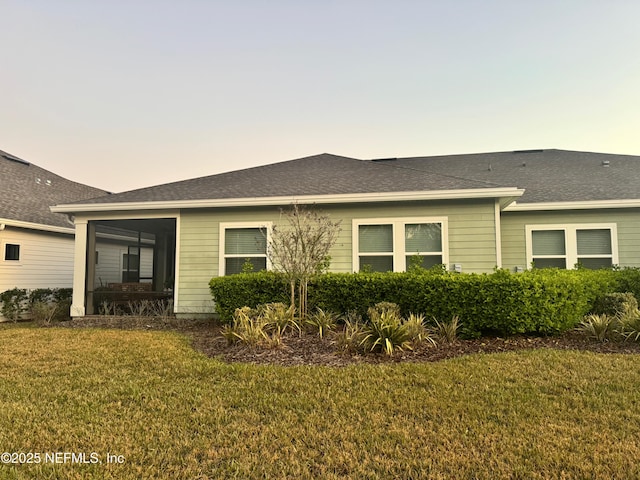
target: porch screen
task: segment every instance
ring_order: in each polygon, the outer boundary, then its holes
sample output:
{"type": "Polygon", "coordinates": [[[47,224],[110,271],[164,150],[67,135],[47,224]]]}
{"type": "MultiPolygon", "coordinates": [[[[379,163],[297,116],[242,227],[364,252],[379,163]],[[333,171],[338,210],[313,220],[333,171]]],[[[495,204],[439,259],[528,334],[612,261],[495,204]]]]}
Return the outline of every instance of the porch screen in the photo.
{"type": "Polygon", "coordinates": [[[225,257],[225,274],[228,275],[243,272],[243,265],[252,265],[254,271],[266,270],[266,230],[263,228],[227,228],[225,231],[225,247],[224,251],[225,257]]]}

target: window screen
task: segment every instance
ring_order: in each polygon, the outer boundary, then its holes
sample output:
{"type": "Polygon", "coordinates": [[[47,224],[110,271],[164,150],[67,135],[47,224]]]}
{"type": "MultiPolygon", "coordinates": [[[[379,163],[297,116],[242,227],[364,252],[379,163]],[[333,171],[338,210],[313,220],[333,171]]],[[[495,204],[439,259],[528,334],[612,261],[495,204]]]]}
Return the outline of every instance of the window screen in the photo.
{"type": "Polygon", "coordinates": [[[5,247],[5,260],[14,261],[18,261],[20,258],[20,245],[14,244],[6,244],[5,247]]]}
{"type": "Polygon", "coordinates": [[[265,228],[255,227],[249,227],[245,228],[226,228],[224,233],[225,237],[224,251],[225,255],[224,261],[225,271],[226,275],[241,273],[244,269],[246,265],[252,265],[252,271],[258,271],[265,270],[267,266],[266,251],[267,243],[266,232],[265,228]]]}

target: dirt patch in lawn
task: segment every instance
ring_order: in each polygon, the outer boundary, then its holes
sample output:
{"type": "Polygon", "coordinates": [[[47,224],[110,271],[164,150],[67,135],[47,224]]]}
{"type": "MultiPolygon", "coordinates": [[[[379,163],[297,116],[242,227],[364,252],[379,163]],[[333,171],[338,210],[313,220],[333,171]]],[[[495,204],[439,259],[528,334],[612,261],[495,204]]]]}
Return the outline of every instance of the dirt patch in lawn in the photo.
{"type": "Polygon", "coordinates": [[[317,335],[307,334],[300,336],[296,334],[284,336],[281,345],[275,348],[261,347],[251,348],[241,344],[229,345],[220,333],[221,327],[211,320],[158,319],[147,317],[110,317],[92,316],[51,325],[69,328],[95,328],[161,330],[177,331],[189,337],[194,348],[210,356],[228,362],[239,362],[288,366],[305,365],[343,366],[360,363],[431,362],[473,353],[491,353],[540,348],[547,348],[590,351],[604,353],[640,354],[640,343],[624,342],[596,342],[574,332],[568,332],[559,336],[538,337],[532,336],[487,337],[471,340],[459,340],[452,344],[424,345],[410,351],[400,351],[390,357],[383,354],[373,354],[363,355],[340,350],[336,334],[330,334],[321,340],[317,335]]]}

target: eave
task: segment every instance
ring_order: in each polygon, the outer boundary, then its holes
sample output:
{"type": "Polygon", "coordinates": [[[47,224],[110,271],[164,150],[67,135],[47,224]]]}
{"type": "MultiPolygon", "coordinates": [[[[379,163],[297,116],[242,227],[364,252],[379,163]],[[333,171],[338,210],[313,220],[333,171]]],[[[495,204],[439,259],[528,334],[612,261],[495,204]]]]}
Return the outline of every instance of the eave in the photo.
{"type": "Polygon", "coordinates": [[[470,199],[487,198],[499,198],[503,207],[511,203],[524,194],[524,190],[513,187],[496,188],[453,190],[368,193],[329,195],[286,196],[191,200],[165,201],[133,202],[96,203],[82,204],[64,204],[51,207],[51,211],[57,213],[70,213],[93,212],[150,210],[240,207],[274,206],[287,205],[292,203],[315,204],[330,204],[413,201],[470,199]]]}
{"type": "Polygon", "coordinates": [[[20,221],[17,220],[0,218],[0,230],[3,230],[5,226],[9,226],[19,228],[43,231],[57,233],[69,234],[73,235],[75,230],[74,227],[62,227],[37,223],[20,221]]]}
{"type": "Polygon", "coordinates": [[[569,210],[611,209],[628,208],[640,208],[640,199],[625,199],[621,200],[605,200],[583,201],[559,202],[519,203],[515,202],[504,208],[505,212],[538,211],[569,210]]]}

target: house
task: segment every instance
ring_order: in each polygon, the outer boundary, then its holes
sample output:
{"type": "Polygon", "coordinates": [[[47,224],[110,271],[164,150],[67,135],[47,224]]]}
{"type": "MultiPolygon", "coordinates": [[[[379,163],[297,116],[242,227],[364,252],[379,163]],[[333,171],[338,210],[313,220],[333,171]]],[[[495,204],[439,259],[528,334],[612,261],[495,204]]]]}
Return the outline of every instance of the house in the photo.
{"type": "MultiPolygon", "coordinates": [[[[48,288],[70,288],[73,282],[73,271],[75,226],[70,215],[51,212],[50,205],[69,203],[94,197],[104,197],[108,192],[68,180],[6,152],[0,150],[0,292],[16,287],[25,289],[48,288]]],[[[123,282],[123,276],[132,275],[127,269],[127,257],[138,245],[138,238],[129,237],[130,232],[112,230],[104,234],[97,243],[95,267],[99,278],[105,282],[123,282]]],[[[140,259],[131,260],[131,264],[150,277],[152,261],[152,246],[144,245],[140,259]]]]}
{"type": "Polygon", "coordinates": [[[279,209],[293,203],[314,204],[341,222],[342,230],[331,254],[331,271],[352,272],[362,269],[404,271],[412,258],[420,258],[425,267],[442,263],[452,270],[467,272],[491,272],[496,266],[518,272],[533,266],[572,268],[578,263],[589,269],[617,265],[640,268],[640,157],[559,150],[554,149],[425,157],[364,160],[325,154],[121,193],[51,208],[54,212],[74,215],[76,227],[75,273],[72,315],[79,316],[96,312],[92,296],[96,283],[96,269],[85,253],[93,251],[97,232],[114,227],[154,238],[153,290],[172,285],[175,312],[179,315],[209,314],[214,310],[207,285],[211,277],[239,272],[248,259],[258,268],[269,268],[264,237],[279,219],[279,209]]]}

